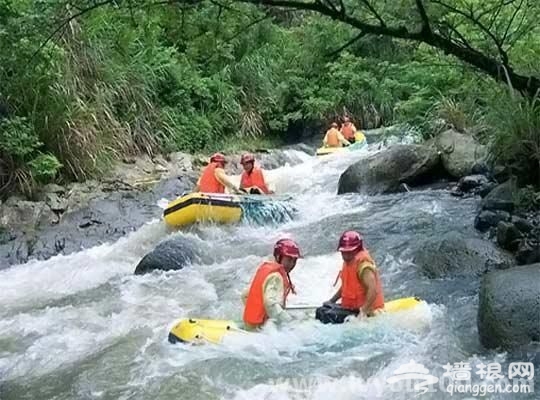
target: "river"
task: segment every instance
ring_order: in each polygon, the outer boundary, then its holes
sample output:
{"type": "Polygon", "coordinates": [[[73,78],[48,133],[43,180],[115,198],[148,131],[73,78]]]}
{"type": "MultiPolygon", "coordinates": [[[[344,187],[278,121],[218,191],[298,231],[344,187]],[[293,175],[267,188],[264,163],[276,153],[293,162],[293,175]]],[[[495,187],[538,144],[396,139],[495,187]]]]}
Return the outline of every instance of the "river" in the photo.
{"type": "MultiPolygon", "coordinates": [[[[304,162],[293,167],[286,166],[268,173],[278,192],[292,194],[298,214],[294,220],[279,226],[203,226],[172,234],[167,232],[160,221],[151,221],[134,233],[117,241],[67,256],[57,256],[46,261],[32,262],[0,271],[0,396],[1,400],[38,399],[164,399],[374,399],[412,399],[418,392],[392,389],[385,381],[398,367],[413,360],[423,365],[433,376],[442,377],[445,363],[500,363],[504,374],[510,361],[528,361],[528,352],[517,355],[483,350],[479,342],[476,325],[478,279],[427,279],[412,262],[412,253],[425,239],[455,230],[476,236],[472,224],[478,199],[458,199],[441,190],[428,190],[384,196],[336,195],[338,177],[348,164],[366,155],[350,153],[345,156],[316,159],[303,154],[304,162]],[[297,240],[305,255],[291,275],[298,293],[290,299],[293,304],[320,303],[330,297],[341,260],[335,249],[341,231],[359,228],[381,270],[387,299],[416,295],[426,300],[428,304],[405,317],[385,316],[379,320],[335,326],[323,325],[305,315],[297,315],[295,322],[282,327],[268,326],[262,333],[232,337],[220,346],[169,345],[166,337],[174,320],[186,316],[228,319],[241,317],[240,292],[248,285],[257,265],[269,255],[276,238],[289,234],[297,240]],[[134,276],[133,271],[140,258],[170,234],[183,236],[203,253],[196,263],[180,271],[134,276]]],[[[418,397],[424,399],[471,398],[473,394],[451,396],[436,383],[433,390],[418,397]]],[[[535,394],[488,395],[484,398],[538,399],[535,394]]]]}

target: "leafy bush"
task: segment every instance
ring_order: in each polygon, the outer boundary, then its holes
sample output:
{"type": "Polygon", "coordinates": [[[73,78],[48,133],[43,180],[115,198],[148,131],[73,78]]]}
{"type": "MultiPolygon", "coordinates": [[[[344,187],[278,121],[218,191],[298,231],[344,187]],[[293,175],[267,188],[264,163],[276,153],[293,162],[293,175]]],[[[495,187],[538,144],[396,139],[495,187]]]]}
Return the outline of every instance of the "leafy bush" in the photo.
{"type": "Polygon", "coordinates": [[[40,154],[35,158],[28,163],[32,176],[37,180],[42,183],[46,183],[51,181],[55,178],[59,171],[62,165],[54,155],[49,153],[47,154],[40,154]]]}
{"type": "Polygon", "coordinates": [[[34,129],[33,125],[29,122],[27,118],[21,117],[13,117],[15,118],[7,119],[0,123],[0,150],[3,154],[11,156],[17,162],[24,162],[42,145],[34,129]]]}
{"type": "Polygon", "coordinates": [[[40,153],[39,149],[44,145],[39,140],[33,126],[26,118],[20,117],[15,117],[0,122],[0,152],[1,158],[8,167],[6,172],[0,176],[0,186],[5,189],[10,189],[14,186],[30,196],[33,192],[36,182],[47,183],[51,181],[57,174],[62,166],[56,157],[50,153],[46,154],[40,153]]]}

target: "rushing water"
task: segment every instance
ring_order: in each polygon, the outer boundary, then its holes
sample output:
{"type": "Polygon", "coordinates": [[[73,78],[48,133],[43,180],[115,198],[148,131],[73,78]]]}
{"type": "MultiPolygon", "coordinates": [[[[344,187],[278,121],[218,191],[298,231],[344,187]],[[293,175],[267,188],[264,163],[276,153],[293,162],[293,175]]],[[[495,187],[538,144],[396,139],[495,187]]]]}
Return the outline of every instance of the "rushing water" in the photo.
{"type": "MultiPolygon", "coordinates": [[[[268,174],[278,192],[292,194],[298,213],[294,220],[279,226],[203,226],[179,233],[204,250],[202,261],[181,271],[135,276],[131,273],[142,256],[168,235],[160,221],[153,221],[122,240],[68,256],[58,256],[47,261],[32,262],[0,272],[0,399],[301,399],[412,399],[418,392],[395,391],[385,381],[400,366],[412,360],[425,366],[433,375],[441,377],[445,363],[502,363],[504,373],[509,361],[529,361],[533,355],[523,352],[517,356],[483,350],[479,343],[476,326],[477,279],[428,280],[412,262],[412,252],[426,239],[455,229],[474,236],[472,225],[476,199],[457,199],[442,191],[425,191],[385,196],[335,195],[339,174],[352,162],[366,155],[350,153],[343,157],[314,158],[305,156],[305,162],[295,167],[283,167],[268,174]],[[322,325],[300,312],[294,322],[282,327],[270,325],[258,334],[232,336],[220,346],[172,346],[167,341],[167,333],[175,319],[186,316],[239,320],[242,309],[240,293],[248,285],[257,265],[267,257],[277,237],[291,234],[300,244],[305,255],[291,275],[299,293],[290,300],[297,304],[318,304],[330,297],[341,260],[335,250],[340,232],[352,228],[361,230],[381,269],[387,299],[420,295],[428,304],[405,316],[387,315],[380,319],[337,326],[322,325]]],[[[473,395],[450,395],[439,390],[421,395],[422,399],[469,398],[473,395]]],[[[487,395],[487,398],[534,399],[536,394],[487,395]]]]}

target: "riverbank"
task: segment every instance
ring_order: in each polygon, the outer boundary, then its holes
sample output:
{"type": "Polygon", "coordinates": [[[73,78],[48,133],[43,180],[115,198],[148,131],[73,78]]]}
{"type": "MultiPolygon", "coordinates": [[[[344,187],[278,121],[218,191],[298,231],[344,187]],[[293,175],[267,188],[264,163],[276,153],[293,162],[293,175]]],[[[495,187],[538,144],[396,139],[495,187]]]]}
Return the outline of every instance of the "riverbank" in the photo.
{"type": "MultiPolygon", "coordinates": [[[[173,153],[168,155],[151,158],[147,156],[134,157],[116,164],[109,174],[98,181],[94,180],[62,186],[54,184],[44,186],[37,195],[38,201],[31,201],[15,196],[0,204],[0,269],[27,262],[31,259],[44,260],[59,254],[69,254],[107,242],[111,242],[139,228],[145,223],[161,216],[162,210],[157,204],[161,199],[171,200],[192,189],[198,179],[200,168],[206,164],[207,157],[182,153],[173,153]]],[[[255,154],[259,163],[267,170],[288,164],[294,165],[302,161],[294,151],[314,152],[309,146],[298,145],[276,150],[263,150],[255,154]]],[[[241,152],[226,154],[230,162],[226,169],[236,175],[242,170],[238,162],[241,152]]]]}
{"type": "MultiPolygon", "coordinates": [[[[31,259],[47,259],[58,254],[68,254],[118,239],[153,219],[160,218],[162,210],[157,203],[163,199],[171,200],[194,187],[201,167],[207,163],[207,156],[178,152],[156,157],[142,156],[121,160],[102,179],[64,185],[49,184],[41,188],[34,202],[15,196],[0,204],[0,269],[26,262],[31,259]]],[[[540,195],[534,191],[524,192],[514,185],[508,191],[509,185],[497,186],[511,178],[501,168],[489,169],[484,161],[488,150],[469,136],[450,130],[425,143],[402,147],[390,145],[397,142],[411,143],[415,138],[399,127],[366,131],[371,151],[381,150],[360,165],[360,170],[351,165],[341,177],[338,189],[339,193],[353,192],[384,193],[430,187],[447,188],[457,197],[477,196],[486,197],[481,203],[473,225],[503,249],[513,252],[519,264],[528,264],[540,261],[539,227],[538,208],[540,204],[540,195]]],[[[309,145],[299,144],[275,150],[260,149],[256,154],[259,163],[266,169],[278,168],[288,163],[294,165],[302,161],[290,151],[296,150],[312,156],[319,140],[311,139],[309,145]]],[[[230,143],[223,143],[230,151],[226,155],[231,161],[227,167],[228,173],[239,174],[241,170],[238,160],[242,152],[230,143]]],[[[256,150],[256,144],[243,142],[252,150],[256,150]]]]}

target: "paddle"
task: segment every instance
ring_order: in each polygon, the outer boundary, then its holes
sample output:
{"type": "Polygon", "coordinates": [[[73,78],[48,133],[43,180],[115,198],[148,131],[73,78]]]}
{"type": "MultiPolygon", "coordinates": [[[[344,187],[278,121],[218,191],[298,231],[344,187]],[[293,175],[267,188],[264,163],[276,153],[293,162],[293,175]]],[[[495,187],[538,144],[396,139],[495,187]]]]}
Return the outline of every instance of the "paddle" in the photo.
{"type": "Polygon", "coordinates": [[[235,198],[235,199],[239,197],[243,200],[249,200],[258,202],[269,201],[287,201],[292,199],[292,196],[288,195],[262,195],[240,194],[232,194],[210,193],[203,193],[211,197],[229,199],[235,198]]]}
{"type": "Polygon", "coordinates": [[[307,310],[316,309],[322,306],[320,305],[294,305],[290,306],[284,308],[287,310],[307,310]]]}

